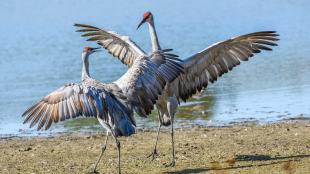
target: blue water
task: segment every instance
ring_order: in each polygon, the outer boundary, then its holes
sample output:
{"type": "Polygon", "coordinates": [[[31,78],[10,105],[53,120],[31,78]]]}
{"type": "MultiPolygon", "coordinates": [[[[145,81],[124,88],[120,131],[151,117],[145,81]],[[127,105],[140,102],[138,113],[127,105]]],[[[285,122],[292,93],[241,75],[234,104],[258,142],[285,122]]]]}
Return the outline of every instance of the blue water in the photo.
{"type": "MultiPolygon", "coordinates": [[[[146,50],[150,50],[149,37],[147,27],[143,26],[139,31],[135,30],[142,17],[144,11],[149,10],[153,12],[162,48],[173,48],[183,59],[213,43],[238,35],[261,30],[277,30],[281,35],[279,45],[274,51],[257,55],[248,62],[244,63],[219,79],[216,83],[209,86],[205,93],[196,97],[190,102],[182,105],[177,116],[178,126],[187,126],[191,124],[203,124],[226,123],[240,121],[249,121],[266,122],[298,117],[304,117],[309,118],[310,112],[310,29],[310,1],[306,0],[293,1],[289,0],[254,0],[250,1],[242,0],[199,0],[189,3],[175,0],[167,1],[163,0],[155,1],[136,1],[68,0],[64,1],[56,0],[52,1],[44,0],[9,0],[0,3],[0,100],[0,135],[9,134],[21,135],[26,134],[35,134],[34,129],[28,129],[28,125],[23,125],[21,115],[26,108],[63,84],[70,82],[80,82],[81,66],[80,56],[82,48],[87,45],[95,46],[94,43],[85,42],[71,25],[75,23],[86,23],[116,31],[129,36],[146,50]]],[[[91,75],[96,78],[107,83],[116,80],[126,71],[126,67],[106,53],[102,52],[93,56],[91,60],[91,75]]],[[[74,130],[82,130],[86,127],[92,129],[99,128],[91,125],[96,122],[80,119],[59,124],[52,127],[51,132],[60,132],[74,130]]],[[[156,127],[156,113],[148,119],[139,120],[138,127],[156,127]]]]}

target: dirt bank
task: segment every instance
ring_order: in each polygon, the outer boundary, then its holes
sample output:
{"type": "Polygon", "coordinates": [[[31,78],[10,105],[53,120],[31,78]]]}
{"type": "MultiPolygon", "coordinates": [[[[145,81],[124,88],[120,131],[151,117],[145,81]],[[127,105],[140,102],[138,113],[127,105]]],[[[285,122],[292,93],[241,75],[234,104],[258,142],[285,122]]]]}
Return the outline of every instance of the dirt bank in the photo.
{"type": "MultiPolygon", "coordinates": [[[[177,163],[175,167],[166,167],[171,157],[170,152],[171,143],[169,137],[169,129],[164,130],[160,137],[158,149],[159,155],[157,159],[153,161],[146,157],[150,153],[154,143],[155,135],[155,131],[140,131],[136,134],[128,138],[121,138],[122,170],[123,173],[212,173],[220,174],[239,173],[310,173],[310,121],[291,121],[265,125],[235,125],[230,127],[204,128],[178,129],[175,134],[176,150],[177,163]]],[[[104,135],[63,135],[47,138],[10,138],[0,140],[0,173],[88,173],[91,169],[100,152],[101,144],[105,138],[104,135]]],[[[103,160],[99,166],[99,173],[116,173],[116,148],[111,137],[103,160]]]]}

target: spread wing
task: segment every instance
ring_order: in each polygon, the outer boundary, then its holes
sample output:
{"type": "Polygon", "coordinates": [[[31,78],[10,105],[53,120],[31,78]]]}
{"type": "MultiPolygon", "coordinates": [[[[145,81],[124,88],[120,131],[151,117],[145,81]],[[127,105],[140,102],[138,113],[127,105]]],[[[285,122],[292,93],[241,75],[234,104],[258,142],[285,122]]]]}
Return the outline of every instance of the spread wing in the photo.
{"type": "Polygon", "coordinates": [[[121,78],[114,82],[116,84],[122,89],[124,93],[127,97],[129,102],[132,104],[133,108],[138,115],[145,117],[150,114],[153,109],[157,99],[164,89],[167,82],[171,82],[180,75],[183,71],[183,67],[178,63],[182,60],[177,59],[177,55],[166,53],[172,49],[168,49],[155,52],[149,57],[138,57],[131,67],[121,78]]]}
{"type": "Polygon", "coordinates": [[[30,128],[37,124],[38,124],[37,131],[45,127],[45,130],[49,129],[53,122],[55,123],[80,116],[93,117],[99,117],[111,125],[117,125],[118,120],[120,120],[124,117],[129,118],[128,120],[135,125],[135,121],[130,118],[130,113],[122,104],[114,94],[103,89],[99,89],[91,86],[85,87],[84,85],[71,83],[61,87],[48,95],[38,102],[26,110],[21,116],[25,117],[24,123],[30,122],[30,128]]]}
{"type": "Polygon", "coordinates": [[[87,116],[96,116],[96,110],[94,106],[93,100],[84,92],[82,85],[78,84],[68,84],[56,90],[45,97],[40,101],[29,108],[24,112],[22,116],[25,117],[24,123],[31,122],[30,127],[32,127],[38,123],[38,130],[45,126],[45,131],[49,128],[53,122],[55,123],[68,119],[77,117],[82,115],[87,116]]]}
{"type": "Polygon", "coordinates": [[[197,92],[200,92],[203,88],[207,87],[208,83],[209,82],[213,83],[219,77],[223,74],[228,72],[241,63],[241,61],[246,61],[255,54],[259,53],[263,50],[271,51],[272,49],[268,46],[278,46],[274,41],[280,40],[276,37],[279,36],[275,31],[264,31],[247,34],[240,36],[221,42],[214,44],[198,53],[193,55],[184,61],[183,65],[185,73],[180,75],[173,83],[173,88],[177,90],[177,97],[185,101],[197,92]]]}
{"type": "Polygon", "coordinates": [[[95,41],[104,48],[111,54],[118,59],[123,63],[131,67],[134,61],[137,57],[146,56],[146,53],[132,41],[129,37],[120,35],[115,32],[111,31],[107,31],[93,26],[82,24],[75,24],[76,25],[73,25],[82,29],[77,30],[77,32],[84,32],[83,37],[91,37],[86,41],[95,41]]]}

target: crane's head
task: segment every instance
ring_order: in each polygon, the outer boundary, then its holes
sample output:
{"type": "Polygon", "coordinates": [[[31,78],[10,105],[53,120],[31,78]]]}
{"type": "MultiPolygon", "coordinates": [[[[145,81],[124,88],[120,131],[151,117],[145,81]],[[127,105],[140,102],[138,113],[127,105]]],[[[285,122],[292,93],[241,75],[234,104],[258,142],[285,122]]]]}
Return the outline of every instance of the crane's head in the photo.
{"type": "Polygon", "coordinates": [[[148,11],[143,14],[143,18],[141,22],[139,24],[137,28],[138,29],[143,23],[147,22],[151,22],[152,19],[153,21],[153,16],[151,12],[148,11]]]}
{"type": "Polygon", "coordinates": [[[97,49],[100,49],[100,47],[95,47],[97,48],[87,47],[89,46],[85,47],[84,46],[83,53],[84,53],[89,55],[95,52],[101,51],[97,49]]]}

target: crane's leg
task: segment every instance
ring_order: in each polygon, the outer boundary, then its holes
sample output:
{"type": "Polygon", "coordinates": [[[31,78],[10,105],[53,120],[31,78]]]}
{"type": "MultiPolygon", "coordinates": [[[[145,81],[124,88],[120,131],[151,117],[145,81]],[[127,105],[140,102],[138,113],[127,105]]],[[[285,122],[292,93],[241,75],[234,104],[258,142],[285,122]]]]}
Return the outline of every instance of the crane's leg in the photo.
{"type": "Polygon", "coordinates": [[[167,166],[174,167],[175,165],[175,154],[174,139],[174,126],[173,128],[174,120],[174,114],[171,118],[171,133],[170,131],[171,135],[172,150],[172,160],[170,164],[167,166]]]}
{"type": "Polygon", "coordinates": [[[95,164],[93,171],[93,173],[96,173],[96,169],[104,153],[106,149],[108,139],[109,135],[109,133],[107,130],[105,142],[103,146],[102,145],[102,150],[98,159],[96,163],[95,164]]]}
{"type": "Polygon", "coordinates": [[[118,174],[121,174],[121,165],[120,162],[121,164],[120,160],[121,156],[120,158],[120,143],[116,136],[115,137],[115,133],[112,131],[111,133],[115,140],[116,145],[118,152],[118,174]]]}
{"type": "MultiPolygon", "coordinates": [[[[159,117],[159,127],[158,125],[156,140],[153,151],[148,157],[148,158],[151,157],[152,157],[152,161],[156,158],[158,154],[157,151],[157,145],[158,143],[160,130],[162,125],[159,117]]],[[[160,113],[158,109],[158,115],[160,118],[160,113]]]]}
{"type": "Polygon", "coordinates": [[[167,106],[169,115],[171,119],[171,135],[172,151],[172,160],[170,164],[169,165],[169,166],[174,167],[175,165],[175,155],[174,138],[174,117],[177,110],[178,104],[178,102],[176,98],[172,96],[168,98],[167,106]]]}
{"type": "MultiPolygon", "coordinates": [[[[119,174],[121,173],[120,166],[120,143],[117,138],[114,131],[112,129],[109,125],[104,122],[104,120],[100,119],[102,118],[97,117],[98,120],[101,125],[106,129],[107,129],[107,132],[111,132],[111,135],[114,137],[118,151],[118,172],[119,174]]],[[[106,142],[107,144],[108,138],[108,137],[107,135],[106,142]]],[[[97,173],[96,171],[93,173],[97,173]]],[[[100,160],[99,158],[98,162],[100,160]]],[[[101,154],[100,156],[102,156],[101,154]]]]}

